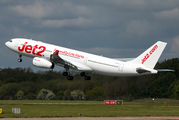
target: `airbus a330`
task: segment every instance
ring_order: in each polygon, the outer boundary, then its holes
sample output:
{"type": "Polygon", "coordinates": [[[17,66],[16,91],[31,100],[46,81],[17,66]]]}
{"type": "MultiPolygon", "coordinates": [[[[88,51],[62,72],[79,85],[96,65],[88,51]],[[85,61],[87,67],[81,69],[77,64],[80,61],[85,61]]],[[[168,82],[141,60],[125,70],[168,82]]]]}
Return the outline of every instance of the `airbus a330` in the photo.
{"type": "Polygon", "coordinates": [[[140,55],[136,58],[132,59],[119,59],[109,58],[92,54],[67,48],[50,44],[39,41],[32,40],[30,39],[18,38],[14,38],[4,44],[8,47],[8,48],[18,54],[19,56],[18,62],[22,62],[22,56],[30,57],[33,58],[32,62],[34,66],[42,68],[52,69],[56,66],[55,65],[59,66],[64,67],[66,71],[62,73],[65,77],[66,75],[68,80],[73,80],[73,76],[70,73],[70,69],[74,69],[80,71],[80,75],[84,77],[85,80],[89,80],[92,78],[87,73],[91,72],[103,75],[112,76],[133,76],[151,74],[155,74],[159,72],[157,71],[173,71],[171,70],[165,69],[155,70],[154,68],[165,47],[167,43],[159,41],[157,42],[140,55]]]}

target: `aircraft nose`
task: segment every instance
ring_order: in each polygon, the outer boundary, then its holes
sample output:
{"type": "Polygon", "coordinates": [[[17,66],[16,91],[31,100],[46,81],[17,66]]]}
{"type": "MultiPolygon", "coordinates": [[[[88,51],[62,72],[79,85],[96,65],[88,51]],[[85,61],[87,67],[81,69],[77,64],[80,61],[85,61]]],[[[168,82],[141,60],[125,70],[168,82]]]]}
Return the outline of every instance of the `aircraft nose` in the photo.
{"type": "Polygon", "coordinates": [[[10,46],[10,42],[8,41],[4,44],[9,48],[10,46]]]}
{"type": "Polygon", "coordinates": [[[8,48],[8,42],[7,42],[5,44],[8,48]]]}

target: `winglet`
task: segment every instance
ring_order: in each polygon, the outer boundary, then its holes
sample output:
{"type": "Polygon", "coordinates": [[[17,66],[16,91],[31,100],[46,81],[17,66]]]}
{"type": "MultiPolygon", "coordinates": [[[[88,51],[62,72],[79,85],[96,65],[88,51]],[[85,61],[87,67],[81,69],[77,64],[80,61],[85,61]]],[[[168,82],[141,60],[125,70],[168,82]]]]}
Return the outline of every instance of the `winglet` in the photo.
{"type": "Polygon", "coordinates": [[[54,50],[53,56],[54,55],[58,55],[59,54],[59,50],[54,50]]]}

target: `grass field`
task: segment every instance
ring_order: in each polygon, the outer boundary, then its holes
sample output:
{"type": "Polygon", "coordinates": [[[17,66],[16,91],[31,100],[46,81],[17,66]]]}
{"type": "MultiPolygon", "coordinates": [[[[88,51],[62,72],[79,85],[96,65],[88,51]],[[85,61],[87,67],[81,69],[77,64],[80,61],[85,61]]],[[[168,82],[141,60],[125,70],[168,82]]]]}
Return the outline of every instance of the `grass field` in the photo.
{"type": "Polygon", "coordinates": [[[147,102],[147,100],[143,102],[139,100],[140,101],[130,102],[126,102],[125,101],[123,105],[106,105],[102,104],[105,102],[101,101],[48,101],[34,100],[30,101],[28,100],[22,101],[1,100],[0,102],[0,106],[3,110],[3,114],[0,114],[1,119],[2,118],[11,117],[21,117],[25,118],[34,117],[78,117],[78,114],[81,114],[82,117],[107,117],[128,116],[179,116],[179,103],[178,101],[156,100],[151,102],[151,101],[147,102]],[[12,108],[21,108],[21,114],[13,114],[12,112],[12,108]],[[168,101],[164,103],[163,101],[168,101]]]}

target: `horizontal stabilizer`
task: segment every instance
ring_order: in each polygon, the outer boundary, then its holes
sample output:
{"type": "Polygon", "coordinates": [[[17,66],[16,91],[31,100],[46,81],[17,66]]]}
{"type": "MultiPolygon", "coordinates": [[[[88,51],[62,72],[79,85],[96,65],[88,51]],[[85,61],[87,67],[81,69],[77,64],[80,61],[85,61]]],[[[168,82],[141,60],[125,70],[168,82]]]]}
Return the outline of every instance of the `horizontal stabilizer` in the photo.
{"type": "Polygon", "coordinates": [[[166,71],[170,72],[174,72],[176,70],[166,69],[155,69],[159,72],[168,72],[166,71]]]}

